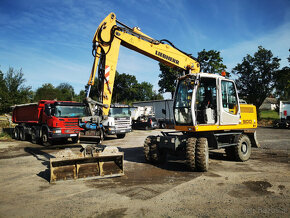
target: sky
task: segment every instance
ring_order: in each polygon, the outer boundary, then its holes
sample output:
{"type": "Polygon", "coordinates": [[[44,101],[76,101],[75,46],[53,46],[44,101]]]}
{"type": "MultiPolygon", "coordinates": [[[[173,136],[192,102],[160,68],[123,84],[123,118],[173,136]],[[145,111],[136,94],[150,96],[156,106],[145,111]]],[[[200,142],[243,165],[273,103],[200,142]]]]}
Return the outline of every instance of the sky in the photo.
{"type": "MultiPolygon", "coordinates": [[[[64,82],[71,84],[77,93],[84,88],[88,80],[93,62],[93,57],[91,53],[93,36],[99,24],[109,13],[114,12],[118,20],[130,27],[138,26],[142,32],[157,40],[168,39],[178,48],[196,57],[198,52],[204,50],[216,50],[221,52],[221,56],[229,72],[248,54],[253,55],[258,49],[259,45],[271,50],[275,56],[281,58],[281,67],[290,65],[286,59],[289,55],[290,41],[290,0],[153,0],[55,0],[0,0],[0,69],[4,74],[11,67],[17,70],[21,68],[26,80],[25,85],[31,86],[34,91],[45,83],[51,83],[56,86],[64,82]]],[[[117,68],[118,72],[135,75],[139,82],[147,81],[154,85],[154,89],[158,91],[159,69],[158,62],[121,46],[117,68]]],[[[165,95],[166,98],[171,95],[165,95]]]]}

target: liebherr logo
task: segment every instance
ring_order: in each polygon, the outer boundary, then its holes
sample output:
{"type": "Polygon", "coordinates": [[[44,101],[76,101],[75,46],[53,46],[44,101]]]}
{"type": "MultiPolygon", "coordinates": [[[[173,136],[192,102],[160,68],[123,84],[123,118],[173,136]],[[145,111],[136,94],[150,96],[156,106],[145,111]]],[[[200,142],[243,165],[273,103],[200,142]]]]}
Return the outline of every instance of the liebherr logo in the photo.
{"type": "Polygon", "coordinates": [[[165,54],[163,54],[163,53],[156,50],[155,54],[158,56],[159,56],[176,64],[179,65],[179,60],[177,60],[165,54]]]}

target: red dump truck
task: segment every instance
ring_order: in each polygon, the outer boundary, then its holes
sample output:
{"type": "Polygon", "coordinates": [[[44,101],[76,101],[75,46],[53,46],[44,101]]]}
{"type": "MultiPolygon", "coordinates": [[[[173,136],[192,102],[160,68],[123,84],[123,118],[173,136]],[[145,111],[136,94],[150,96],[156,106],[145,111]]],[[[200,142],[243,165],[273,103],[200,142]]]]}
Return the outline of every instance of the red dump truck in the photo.
{"type": "Polygon", "coordinates": [[[12,119],[14,123],[18,124],[14,130],[14,138],[18,140],[27,140],[29,137],[33,143],[41,143],[44,145],[50,145],[52,141],[60,139],[66,139],[71,138],[73,142],[77,142],[79,138],[79,133],[81,129],[78,124],[78,119],[84,116],[88,116],[87,111],[85,104],[76,102],[67,101],[42,100],[36,103],[17,105],[13,106],[13,115],[12,119]]]}

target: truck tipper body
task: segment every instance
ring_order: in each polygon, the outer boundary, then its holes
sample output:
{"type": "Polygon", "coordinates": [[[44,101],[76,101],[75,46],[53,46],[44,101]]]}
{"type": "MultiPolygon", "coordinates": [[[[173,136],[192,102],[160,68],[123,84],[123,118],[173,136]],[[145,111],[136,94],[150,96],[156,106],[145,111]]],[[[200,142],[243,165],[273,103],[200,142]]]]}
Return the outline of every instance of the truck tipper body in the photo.
{"type": "Polygon", "coordinates": [[[77,142],[79,138],[79,133],[81,129],[78,124],[79,118],[87,115],[87,110],[84,104],[76,102],[65,101],[42,100],[36,103],[17,105],[13,106],[13,112],[12,119],[14,123],[18,124],[14,130],[14,138],[18,140],[25,140],[31,137],[32,143],[39,143],[41,142],[45,145],[49,145],[53,140],[60,139],[64,139],[71,138],[75,142],[77,142]]]}

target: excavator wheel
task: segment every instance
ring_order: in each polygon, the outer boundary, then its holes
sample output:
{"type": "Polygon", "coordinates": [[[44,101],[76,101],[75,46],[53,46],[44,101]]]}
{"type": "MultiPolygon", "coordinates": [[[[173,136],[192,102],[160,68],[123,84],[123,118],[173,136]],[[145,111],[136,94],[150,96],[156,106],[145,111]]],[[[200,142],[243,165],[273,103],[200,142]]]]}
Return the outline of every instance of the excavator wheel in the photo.
{"type": "Polygon", "coordinates": [[[161,164],[166,162],[166,152],[163,151],[159,149],[156,143],[152,143],[154,144],[151,144],[151,160],[153,163],[154,164],[161,164]]]}
{"type": "Polygon", "coordinates": [[[166,160],[166,152],[163,151],[159,149],[158,148],[157,144],[153,142],[152,137],[153,139],[153,136],[149,136],[145,139],[144,146],[144,152],[145,160],[154,164],[161,164],[165,162],[166,160]]]}
{"type": "Polygon", "coordinates": [[[188,138],[186,142],[186,162],[188,166],[191,171],[194,171],[196,166],[195,163],[195,151],[196,143],[197,139],[193,137],[189,138],[188,138]]]}
{"type": "Polygon", "coordinates": [[[209,156],[208,143],[207,138],[198,138],[197,142],[196,143],[196,167],[198,171],[204,172],[208,171],[209,165],[209,156]]]}
{"type": "Polygon", "coordinates": [[[242,162],[246,161],[250,158],[251,152],[251,142],[248,136],[243,134],[239,136],[238,145],[234,147],[235,149],[234,151],[235,155],[235,159],[238,161],[242,161],[242,162]]]}
{"type": "Polygon", "coordinates": [[[151,162],[150,152],[151,138],[149,135],[145,140],[144,143],[144,155],[146,162],[151,162]]]}

